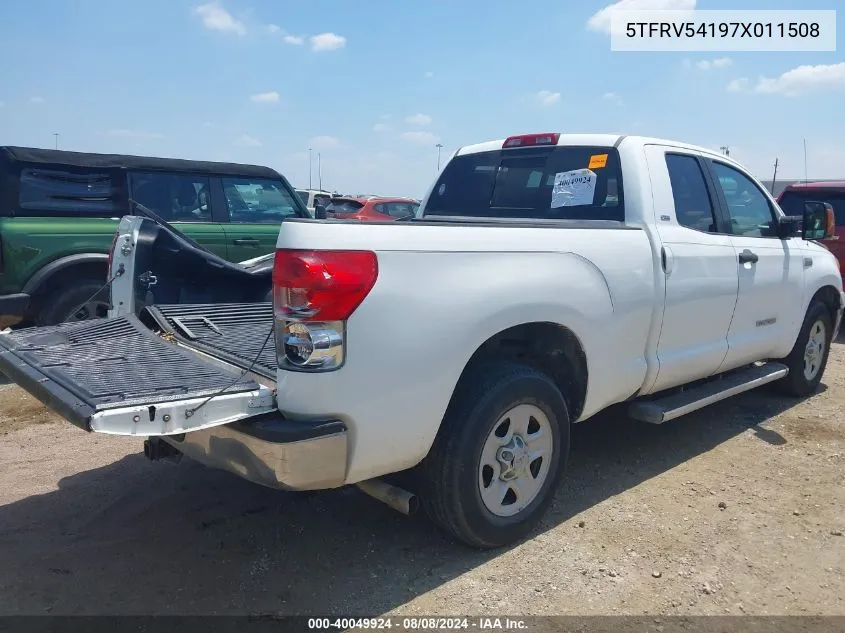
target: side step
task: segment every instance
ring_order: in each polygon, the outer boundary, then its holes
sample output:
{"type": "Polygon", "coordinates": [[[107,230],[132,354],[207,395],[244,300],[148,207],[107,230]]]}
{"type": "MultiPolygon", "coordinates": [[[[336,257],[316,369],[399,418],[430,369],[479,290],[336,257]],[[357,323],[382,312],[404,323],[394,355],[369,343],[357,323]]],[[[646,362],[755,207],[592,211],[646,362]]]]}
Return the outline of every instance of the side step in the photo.
{"type": "Polygon", "coordinates": [[[765,364],[753,366],[727,374],[686,390],[653,400],[633,402],[628,411],[630,416],[637,420],[654,424],[661,424],[714,403],[778,380],[786,376],[789,370],[786,366],[780,363],[769,362],[765,364]]]}

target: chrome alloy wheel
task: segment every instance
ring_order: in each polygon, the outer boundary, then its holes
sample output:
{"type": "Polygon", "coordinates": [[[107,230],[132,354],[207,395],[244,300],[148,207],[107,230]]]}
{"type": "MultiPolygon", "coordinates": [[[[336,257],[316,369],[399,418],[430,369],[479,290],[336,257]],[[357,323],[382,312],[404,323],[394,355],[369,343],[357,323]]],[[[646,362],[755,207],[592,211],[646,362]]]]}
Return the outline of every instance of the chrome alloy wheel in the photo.
{"type": "Polygon", "coordinates": [[[483,447],[479,467],[478,479],[481,498],[487,510],[498,517],[511,517],[522,511],[536,498],[548,476],[552,457],[553,443],[551,424],[546,414],[536,406],[528,404],[520,404],[505,412],[494,425],[483,447]]]}
{"type": "Polygon", "coordinates": [[[810,381],[814,379],[818,373],[824,357],[825,347],[827,342],[825,325],[821,320],[817,320],[811,327],[804,353],[804,376],[806,380],[810,381]]]}

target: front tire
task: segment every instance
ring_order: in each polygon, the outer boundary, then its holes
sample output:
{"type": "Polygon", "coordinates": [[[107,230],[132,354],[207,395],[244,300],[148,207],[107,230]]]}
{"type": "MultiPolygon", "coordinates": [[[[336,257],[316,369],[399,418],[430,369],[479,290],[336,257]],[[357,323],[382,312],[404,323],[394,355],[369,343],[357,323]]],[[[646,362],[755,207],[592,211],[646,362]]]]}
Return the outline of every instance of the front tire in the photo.
{"type": "Polygon", "coordinates": [[[816,391],[825,370],[831,344],[832,328],[832,320],[828,307],[820,301],[814,301],[809,307],[794,346],[789,355],[781,361],[790,369],[788,375],[776,383],[778,390],[786,395],[797,397],[805,397],[816,391]]]}
{"type": "Polygon", "coordinates": [[[422,505],[433,522],[466,544],[479,548],[495,548],[515,542],[531,532],[547,510],[567,462],[570,440],[570,419],[563,395],[549,377],[529,367],[510,363],[476,366],[460,383],[446,414],[432,449],[419,468],[419,489],[422,505]]]}

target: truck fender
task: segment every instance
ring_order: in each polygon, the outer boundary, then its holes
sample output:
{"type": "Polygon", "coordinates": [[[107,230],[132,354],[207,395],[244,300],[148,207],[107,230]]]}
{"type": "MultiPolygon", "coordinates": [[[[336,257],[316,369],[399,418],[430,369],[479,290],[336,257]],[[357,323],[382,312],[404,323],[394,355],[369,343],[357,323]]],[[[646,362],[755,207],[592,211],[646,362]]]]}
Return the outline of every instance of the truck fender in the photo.
{"type": "MultiPolygon", "coordinates": [[[[104,253],[80,253],[58,258],[52,261],[37,271],[25,284],[22,292],[31,296],[36,296],[47,287],[54,276],[69,269],[80,265],[93,264],[106,266],[108,262],[108,255],[104,253]]],[[[103,284],[106,280],[105,274],[103,278],[103,284]]]]}

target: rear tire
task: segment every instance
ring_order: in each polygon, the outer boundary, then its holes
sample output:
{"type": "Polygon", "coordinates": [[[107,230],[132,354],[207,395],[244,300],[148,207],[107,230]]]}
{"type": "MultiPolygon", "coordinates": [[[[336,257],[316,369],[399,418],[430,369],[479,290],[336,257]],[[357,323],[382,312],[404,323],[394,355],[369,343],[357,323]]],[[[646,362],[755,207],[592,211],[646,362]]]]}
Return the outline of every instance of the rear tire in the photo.
{"type": "Polygon", "coordinates": [[[419,490],[422,506],[432,521],[461,541],[475,548],[495,548],[515,542],[531,532],[547,510],[566,465],[569,450],[570,422],[566,403],[560,391],[549,377],[529,367],[510,363],[476,366],[459,384],[431,450],[418,469],[419,490]]]}
{"type": "Polygon", "coordinates": [[[109,289],[103,288],[105,281],[98,281],[91,279],[83,279],[71,285],[55,290],[44,299],[41,310],[36,318],[36,325],[42,326],[59,324],[68,321],[81,321],[105,317],[109,306],[109,289]]]}
{"type": "Polygon", "coordinates": [[[816,391],[825,370],[831,344],[832,328],[832,320],[828,307],[820,301],[814,301],[809,307],[794,346],[789,355],[781,361],[790,369],[788,375],[775,383],[776,388],[783,394],[796,397],[805,397],[816,391]]]}

